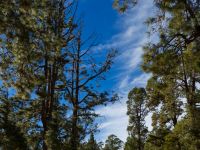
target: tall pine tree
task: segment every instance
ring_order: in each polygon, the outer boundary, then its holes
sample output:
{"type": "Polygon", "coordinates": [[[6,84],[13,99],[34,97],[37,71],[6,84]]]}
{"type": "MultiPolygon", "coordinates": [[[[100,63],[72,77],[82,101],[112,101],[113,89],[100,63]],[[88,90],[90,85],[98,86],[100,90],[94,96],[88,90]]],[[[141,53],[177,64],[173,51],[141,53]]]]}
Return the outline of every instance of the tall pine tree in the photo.
{"type": "MultiPolygon", "coordinates": [[[[129,124],[127,129],[130,137],[129,140],[133,140],[134,141],[130,143],[135,143],[134,147],[138,150],[142,150],[144,149],[144,145],[146,138],[148,130],[146,126],[145,125],[145,117],[146,117],[148,112],[146,108],[146,102],[147,98],[145,89],[143,88],[134,88],[129,92],[128,96],[127,107],[127,114],[129,117],[129,124]]],[[[128,145],[129,143],[126,144],[127,150],[129,146],[128,145]]]]}

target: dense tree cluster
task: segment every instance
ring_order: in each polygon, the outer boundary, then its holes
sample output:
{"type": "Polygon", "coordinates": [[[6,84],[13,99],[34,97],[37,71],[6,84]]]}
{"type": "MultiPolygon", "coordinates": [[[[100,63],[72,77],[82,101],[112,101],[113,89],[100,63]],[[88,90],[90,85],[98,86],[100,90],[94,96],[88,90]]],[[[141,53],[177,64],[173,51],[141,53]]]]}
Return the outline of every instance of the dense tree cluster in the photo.
{"type": "MultiPolygon", "coordinates": [[[[142,67],[144,72],[152,74],[145,88],[134,87],[128,94],[127,107],[127,114],[129,118],[127,142],[123,142],[115,135],[109,135],[104,144],[94,139],[98,124],[94,120],[99,116],[95,111],[96,107],[114,102],[119,99],[117,95],[102,90],[98,85],[105,79],[105,75],[110,69],[116,54],[114,50],[108,51],[104,58],[98,59],[95,55],[94,51],[96,43],[92,35],[85,39],[82,21],[76,18],[77,1],[69,0],[2,0],[0,4],[0,125],[0,149],[7,150],[119,150],[123,149],[128,150],[200,150],[200,52],[199,48],[200,38],[200,0],[152,0],[157,10],[154,16],[149,18],[146,23],[150,28],[150,35],[158,34],[158,40],[145,44],[142,67]],[[145,120],[149,113],[152,117],[152,130],[148,131],[145,120]]],[[[138,0],[114,0],[114,7],[123,12],[137,4],[138,0]]]]}
{"type": "MultiPolygon", "coordinates": [[[[144,52],[142,68],[145,72],[153,74],[152,75],[148,82],[146,89],[147,96],[145,106],[152,115],[152,124],[153,130],[149,132],[144,144],[143,149],[152,150],[196,150],[200,148],[200,132],[199,128],[200,122],[200,118],[198,114],[200,113],[200,90],[199,86],[200,82],[199,78],[200,72],[200,52],[199,48],[200,32],[200,0],[157,0],[152,1],[157,9],[157,12],[154,16],[149,18],[146,23],[150,28],[150,35],[154,34],[159,35],[159,41],[153,41],[144,46],[144,52]]],[[[137,1],[131,0],[130,1],[126,0],[119,1],[115,0],[115,7],[122,11],[134,6],[137,1]]],[[[131,140],[130,136],[127,140],[126,145],[132,144],[132,145],[136,146],[135,138],[131,140]]],[[[134,97],[134,107],[137,107],[137,99],[134,97]]],[[[130,120],[133,115],[129,115],[130,120]]],[[[144,100],[140,97],[141,102],[144,100]]],[[[133,149],[140,149],[138,148],[132,148],[133,149]]],[[[130,102],[129,98],[128,105],[130,102]]]]}
{"type": "MultiPolygon", "coordinates": [[[[115,55],[115,51],[109,51],[105,57],[105,59],[97,60],[93,54],[92,49],[94,49],[94,43],[92,38],[84,39],[82,35],[83,29],[82,23],[76,17],[77,2],[69,0],[11,0],[1,1],[0,8],[0,19],[1,23],[0,28],[0,75],[1,79],[0,100],[0,134],[1,140],[0,145],[0,149],[6,149],[10,150],[19,149],[28,149],[59,150],[63,149],[76,150],[82,146],[87,135],[96,131],[97,127],[95,123],[95,118],[99,115],[95,113],[95,107],[116,101],[118,98],[114,94],[98,90],[98,86],[104,78],[104,74],[109,70],[113,62],[115,55]]],[[[90,139],[89,143],[94,144],[94,140],[90,139]]],[[[87,149],[92,149],[89,145],[87,149]]]]}

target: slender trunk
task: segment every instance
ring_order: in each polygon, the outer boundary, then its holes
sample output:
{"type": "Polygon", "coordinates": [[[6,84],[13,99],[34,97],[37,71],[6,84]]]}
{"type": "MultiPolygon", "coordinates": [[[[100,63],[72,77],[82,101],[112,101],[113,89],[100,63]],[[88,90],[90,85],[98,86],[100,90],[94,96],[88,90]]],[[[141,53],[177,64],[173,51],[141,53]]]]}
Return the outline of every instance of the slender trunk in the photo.
{"type": "Polygon", "coordinates": [[[138,146],[139,150],[142,150],[143,149],[142,145],[141,136],[141,125],[140,127],[141,119],[142,105],[140,102],[139,108],[138,121],[138,126],[139,124],[138,129],[138,146]]]}
{"type": "Polygon", "coordinates": [[[78,146],[77,147],[78,143],[77,136],[78,136],[77,127],[77,121],[78,113],[77,108],[74,108],[72,122],[72,133],[71,137],[72,135],[71,140],[71,150],[77,150],[78,146]]]}
{"type": "Polygon", "coordinates": [[[172,120],[173,122],[173,126],[175,127],[177,123],[177,118],[175,114],[172,120]]]}
{"type": "Polygon", "coordinates": [[[138,150],[142,150],[142,146],[141,137],[141,133],[140,129],[141,130],[139,125],[138,134],[138,150]]]}
{"type": "Polygon", "coordinates": [[[42,145],[42,149],[44,150],[48,150],[47,145],[45,140],[46,138],[46,132],[48,131],[47,126],[47,118],[46,120],[47,117],[45,104],[43,101],[42,111],[42,115],[41,113],[42,117],[41,119],[43,127],[42,140],[43,141],[42,145]]]}
{"type": "Polygon", "coordinates": [[[78,148],[79,140],[78,129],[77,125],[78,127],[78,113],[79,97],[79,75],[80,67],[79,69],[80,63],[80,40],[79,38],[77,39],[78,45],[77,50],[77,54],[75,62],[76,62],[75,69],[76,70],[75,73],[76,74],[75,77],[75,93],[74,106],[72,122],[72,131],[71,148],[73,150],[77,150],[78,148]]]}
{"type": "Polygon", "coordinates": [[[42,149],[44,150],[48,150],[47,144],[45,140],[46,138],[45,137],[47,130],[46,126],[45,128],[43,123],[43,129],[44,127],[43,132],[43,140],[42,149]]]}
{"type": "Polygon", "coordinates": [[[43,127],[43,131],[42,136],[43,145],[42,146],[43,150],[48,150],[47,145],[45,141],[46,137],[45,139],[46,133],[48,131],[47,126],[47,118],[46,107],[45,102],[44,100],[42,106],[41,119],[43,127]]]}
{"type": "Polygon", "coordinates": [[[48,85],[47,86],[48,80],[48,62],[47,51],[45,55],[45,60],[44,73],[46,81],[45,86],[42,92],[45,92],[45,97],[43,94],[42,96],[43,102],[42,100],[42,104],[41,119],[43,127],[42,140],[43,141],[42,148],[44,150],[48,150],[48,148],[46,142],[46,132],[48,131],[47,126],[47,103],[48,95],[47,97],[46,92],[48,85]]]}

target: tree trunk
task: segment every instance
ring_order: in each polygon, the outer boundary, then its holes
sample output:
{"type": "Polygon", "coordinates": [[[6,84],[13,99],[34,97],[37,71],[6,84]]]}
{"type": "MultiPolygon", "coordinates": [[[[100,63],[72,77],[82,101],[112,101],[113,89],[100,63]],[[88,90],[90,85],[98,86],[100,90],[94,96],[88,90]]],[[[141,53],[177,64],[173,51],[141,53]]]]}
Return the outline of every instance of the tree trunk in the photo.
{"type": "Polygon", "coordinates": [[[78,139],[77,123],[78,112],[76,107],[75,107],[73,112],[72,125],[72,133],[71,137],[72,135],[71,140],[71,150],[77,150],[78,146],[78,142],[77,137],[78,139]]]}
{"type": "Polygon", "coordinates": [[[47,126],[46,113],[44,108],[42,111],[42,120],[41,118],[43,126],[42,141],[43,139],[42,148],[44,150],[48,150],[47,143],[46,142],[46,138],[47,126]]]}
{"type": "Polygon", "coordinates": [[[77,124],[78,120],[78,114],[79,92],[79,80],[80,58],[80,39],[78,38],[77,40],[78,44],[77,53],[77,57],[75,59],[75,71],[76,69],[75,74],[75,93],[74,106],[72,122],[72,131],[71,144],[71,148],[72,150],[76,150],[78,149],[79,139],[77,124]]]}

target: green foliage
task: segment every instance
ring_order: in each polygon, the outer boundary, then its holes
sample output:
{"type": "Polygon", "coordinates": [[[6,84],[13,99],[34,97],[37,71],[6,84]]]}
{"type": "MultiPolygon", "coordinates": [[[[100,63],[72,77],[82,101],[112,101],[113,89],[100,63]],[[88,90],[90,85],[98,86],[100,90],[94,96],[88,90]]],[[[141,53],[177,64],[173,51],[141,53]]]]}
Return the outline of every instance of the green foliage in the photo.
{"type": "Polygon", "coordinates": [[[134,137],[128,137],[125,144],[124,150],[134,150],[132,149],[136,150],[138,147],[137,148],[138,142],[138,140],[134,137]]]}
{"type": "Polygon", "coordinates": [[[94,137],[94,135],[92,132],[90,135],[90,138],[87,143],[82,147],[85,147],[81,149],[88,150],[101,150],[102,145],[100,144],[102,143],[97,143],[97,142],[94,137]]]}
{"type": "Polygon", "coordinates": [[[17,115],[16,117],[16,112],[13,111],[16,109],[17,109],[16,102],[16,101],[10,98],[9,98],[7,89],[1,88],[0,91],[0,137],[1,139],[0,144],[0,148],[3,149],[10,149],[23,150],[27,150],[28,148],[28,146],[26,142],[27,140],[19,125],[20,124],[16,124],[18,120],[17,115]]]}
{"type": "MultiPolygon", "coordinates": [[[[94,122],[95,118],[99,116],[93,111],[96,106],[108,104],[106,102],[114,102],[117,98],[117,96],[110,97],[107,92],[99,92],[91,83],[96,83],[98,79],[103,79],[105,74],[111,67],[115,53],[108,53],[104,63],[97,64],[92,56],[88,56],[88,52],[91,46],[85,51],[82,44],[84,43],[81,36],[79,28],[82,28],[80,22],[74,23],[76,19],[75,14],[77,7],[76,1],[60,0],[35,0],[31,1],[27,0],[10,0],[6,1],[2,1],[0,5],[0,20],[2,23],[0,26],[0,71],[1,69],[0,79],[5,87],[14,91],[9,92],[12,99],[11,103],[17,102],[16,106],[11,106],[8,113],[7,117],[11,115],[12,119],[7,119],[6,123],[1,122],[2,128],[2,146],[14,146],[7,149],[41,149],[45,150],[64,149],[73,149],[77,150],[78,147],[88,134],[95,130],[97,126],[94,122]],[[89,60],[92,64],[86,64],[89,60]],[[13,128],[13,136],[10,129],[13,128]],[[77,57],[77,52],[81,53],[77,57]],[[85,69],[83,66],[89,66],[85,69]],[[69,74],[74,77],[68,76],[69,74]]],[[[2,108],[4,109],[8,107],[2,102],[2,108]]]]}
{"type": "MultiPolygon", "coordinates": [[[[144,50],[143,63],[142,67],[145,72],[152,73],[152,76],[149,80],[146,88],[147,94],[147,106],[152,113],[152,122],[153,130],[149,134],[145,145],[145,149],[152,150],[191,149],[197,150],[200,147],[199,142],[200,133],[198,125],[200,123],[199,110],[199,87],[196,85],[199,85],[200,65],[199,66],[200,53],[199,49],[200,27],[199,16],[200,18],[200,5],[199,1],[183,0],[155,0],[154,2],[155,6],[158,10],[153,17],[150,17],[146,22],[149,27],[150,25],[150,35],[156,33],[159,37],[159,42],[153,41],[144,46],[144,50]],[[179,117],[184,115],[184,118],[179,117]]],[[[132,5],[132,1],[118,1],[116,0],[114,4],[119,10],[124,11],[132,5]]]]}
{"type": "MultiPolygon", "coordinates": [[[[172,133],[171,133],[165,137],[166,142],[165,145],[165,149],[175,149],[179,150],[180,149],[187,150],[191,150],[196,149],[196,145],[199,145],[200,140],[190,131],[191,125],[191,121],[186,118],[184,118],[184,119],[179,122],[178,122],[177,126],[173,129],[172,133]]],[[[198,134],[197,132],[196,134],[198,134]]]]}
{"type": "Polygon", "coordinates": [[[127,107],[127,114],[129,117],[129,124],[127,129],[130,137],[127,139],[129,143],[126,143],[128,149],[128,145],[135,143],[134,148],[135,146],[137,150],[142,150],[144,146],[145,141],[148,130],[146,126],[145,125],[145,117],[146,117],[148,112],[146,108],[146,103],[147,97],[146,92],[144,88],[134,88],[129,92],[128,96],[127,107]],[[133,140],[132,142],[129,140],[133,140]]]}
{"type": "Polygon", "coordinates": [[[148,23],[152,28],[156,26],[156,30],[152,31],[158,33],[160,40],[156,43],[149,43],[144,48],[145,51],[143,59],[143,69],[147,72],[152,72],[152,77],[148,82],[147,88],[148,102],[148,106],[153,113],[152,120],[153,129],[148,138],[146,146],[145,144],[146,149],[153,146],[157,149],[199,149],[199,144],[198,142],[189,142],[189,139],[185,141],[186,144],[182,143],[180,139],[186,139],[189,135],[193,140],[199,138],[199,130],[197,126],[198,122],[200,121],[198,115],[196,115],[199,111],[198,105],[199,101],[197,98],[199,94],[199,88],[195,85],[199,84],[199,76],[200,72],[198,64],[199,60],[199,49],[197,45],[199,45],[199,31],[197,31],[199,27],[198,17],[199,15],[199,6],[198,2],[193,1],[182,1],[178,0],[172,1],[155,1],[155,3],[160,12],[156,14],[154,18],[149,19],[148,23]],[[186,128],[180,128],[184,124],[190,124],[190,127],[186,128]],[[181,119],[180,116],[184,113],[186,119],[181,119]],[[159,140],[152,140],[152,136],[157,139],[159,140]],[[190,143],[190,148],[186,145],[190,143]],[[185,133],[180,136],[181,133],[185,133]],[[187,121],[190,120],[190,123],[187,121]]]}
{"type": "Polygon", "coordinates": [[[103,150],[119,150],[124,147],[122,146],[124,145],[122,141],[115,135],[111,135],[109,136],[108,136],[107,140],[105,142],[105,148],[104,146],[103,150]]]}
{"type": "MultiPolygon", "coordinates": [[[[95,54],[91,51],[97,43],[90,43],[87,46],[82,38],[82,27],[80,22],[75,23],[76,2],[64,0],[3,0],[0,5],[0,19],[1,23],[0,28],[0,79],[2,83],[0,91],[0,149],[29,150],[27,149],[60,150],[65,149],[76,150],[80,149],[91,150],[98,150],[102,149],[102,143],[97,143],[93,134],[97,127],[94,119],[99,116],[95,112],[95,108],[99,106],[114,102],[119,99],[117,95],[110,96],[109,93],[99,90],[99,84],[105,77],[105,73],[109,71],[116,53],[115,51],[108,52],[103,62],[95,59],[95,54]],[[85,137],[91,133],[89,141],[83,144],[85,137]]],[[[129,135],[125,144],[125,150],[130,150],[134,149],[143,150],[196,150],[200,149],[200,130],[199,126],[200,122],[200,91],[199,87],[200,81],[200,52],[199,48],[200,38],[200,4],[198,0],[155,0],[154,3],[158,10],[154,17],[149,18],[146,22],[151,28],[150,35],[156,32],[159,36],[159,41],[150,43],[144,46],[143,62],[142,67],[144,71],[153,74],[147,84],[146,90],[143,88],[135,88],[131,90],[128,96],[127,107],[127,114],[129,117],[129,124],[127,128],[129,135]],[[145,118],[147,115],[147,110],[152,113],[152,131],[147,134],[148,131],[145,125],[145,118]]],[[[104,150],[118,150],[122,149],[124,145],[122,141],[114,135],[110,135],[106,141],[104,150]]],[[[137,4],[137,0],[114,0],[114,7],[123,12],[137,4]]]]}
{"type": "Polygon", "coordinates": [[[96,107],[104,105],[115,102],[119,97],[115,94],[111,95],[107,92],[102,91],[98,90],[99,88],[98,84],[104,79],[105,74],[109,71],[116,53],[115,51],[109,51],[105,56],[105,57],[100,60],[93,54],[92,50],[95,44],[92,37],[87,38],[89,39],[85,43],[82,35],[82,31],[81,27],[75,30],[75,36],[72,42],[72,49],[69,49],[68,54],[68,58],[69,62],[65,68],[66,70],[66,75],[65,79],[67,83],[64,88],[66,94],[64,100],[70,105],[70,109],[71,113],[69,123],[70,121],[70,139],[71,149],[74,150],[78,147],[86,136],[97,129],[97,125],[93,122],[98,115],[94,111],[96,107]]]}
{"type": "Polygon", "coordinates": [[[149,80],[147,85],[148,99],[147,105],[153,113],[152,122],[153,127],[159,126],[162,127],[166,127],[167,123],[168,125],[169,123],[170,127],[174,127],[178,121],[179,117],[182,113],[183,112],[182,105],[183,107],[183,103],[180,99],[181,94],[179,93],[182,91],[178,91],[176,84],[174,79],[169,78],[165,78],[159,79],[160,78],[155,76],[150,79],[149,80]]]}

